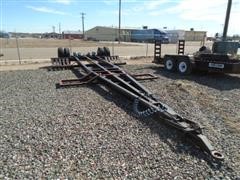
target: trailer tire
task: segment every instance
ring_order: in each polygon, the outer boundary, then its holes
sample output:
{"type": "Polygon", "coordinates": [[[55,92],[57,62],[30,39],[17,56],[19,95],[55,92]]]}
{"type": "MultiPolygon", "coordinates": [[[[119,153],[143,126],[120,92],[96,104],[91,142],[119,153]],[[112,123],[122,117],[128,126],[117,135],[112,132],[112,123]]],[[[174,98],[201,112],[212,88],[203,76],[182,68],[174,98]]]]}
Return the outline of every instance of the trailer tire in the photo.
{"type": "Polygon", "coordinates": [[[97,52],[97,56],[104,56],[104,49],[99,47],[98,46],[97,52]]]}
{"type": "Polygon", "coordinates": [[[58,47],[58,56],[59,58],[64,57],[64,49],[62,47],[58,47]]]}
{"type": "Polygon", "coordinates": [[[103,47],[104,52],[105,56],[110,56],[110,51],[108,47],[103,47]]]}
{"type": "Polygon", "coordinates": [[[176,69],[176,60],[175,62],[174,58],[170,57],[166,56],[168,57],[164,57],[164,67],[167,71],[174,72],[176,69]]]}
{"type": "Polygon", "coordinates": [[[64,57],[70,57],[70,52],[69,48],[64,48],[64,57]]]}
{"type": "Polygon", "coordinates": [[[179,61],[178,59],[177,68],[178,72],[183,75],[186,75],[191,73],[192,71],[192,66],[189,59],[180,59],[179,61]]]}

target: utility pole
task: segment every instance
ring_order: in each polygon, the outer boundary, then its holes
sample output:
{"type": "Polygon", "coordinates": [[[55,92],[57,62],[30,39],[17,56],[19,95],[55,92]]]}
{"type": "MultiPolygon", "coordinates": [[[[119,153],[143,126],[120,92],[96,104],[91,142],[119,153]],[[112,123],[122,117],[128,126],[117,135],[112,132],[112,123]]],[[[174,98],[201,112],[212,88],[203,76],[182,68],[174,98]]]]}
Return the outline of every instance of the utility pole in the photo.
{"type": "Polygon", "coordinates": [[[85,36],[84,27],[84,15],[86,15],[86,14],[82,12],[83,13],[80,13],[82,17],[82,26],[83,38],[83,40],[85,36]]]}
{"type": "Polygon", "coordinates": [[[55,32],[55,26],[52,26],[53,32],[54,34],[55,32]]]}
{"type": "Polygon", "coordinates": [[[227,38],[228,25],[229,23],[230,15],[232,3],[232,0],[228,0],[228,2],[226,14],[224,26],[223,34],[223,38],[222,38],[224,42],[227,38]]]}
{"type": "Polygon", "coordinates": [[[62,39],[61,27],[61,23],[59,23],[59,38],[62,39]]]}
{"type": "Polygon", "coordinates": [[[121,30],[120,32],[121,26],[121,0],[119,0],[119,23],[118,36],[118,42],[120,45],[120,34],[121,30]]]}

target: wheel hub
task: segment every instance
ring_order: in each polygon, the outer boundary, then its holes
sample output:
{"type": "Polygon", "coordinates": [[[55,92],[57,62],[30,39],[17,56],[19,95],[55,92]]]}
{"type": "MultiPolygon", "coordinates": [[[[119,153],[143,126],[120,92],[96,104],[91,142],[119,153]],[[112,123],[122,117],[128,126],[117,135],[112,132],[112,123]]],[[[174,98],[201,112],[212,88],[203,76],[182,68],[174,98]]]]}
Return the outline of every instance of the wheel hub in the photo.
{"type": "Polygon", "coordinates": [[[181,73],[185,73],[187,70],[187,66],[186,62],[180,62],[178,68],[179,66],[179,70],[181,73]]]}
{"type": "Polygon", "coordinates": [[[167,60],[166,63],[166,67],[169,71],[170,70],[173,68],[173,64],[172,60],[167,60]]]}

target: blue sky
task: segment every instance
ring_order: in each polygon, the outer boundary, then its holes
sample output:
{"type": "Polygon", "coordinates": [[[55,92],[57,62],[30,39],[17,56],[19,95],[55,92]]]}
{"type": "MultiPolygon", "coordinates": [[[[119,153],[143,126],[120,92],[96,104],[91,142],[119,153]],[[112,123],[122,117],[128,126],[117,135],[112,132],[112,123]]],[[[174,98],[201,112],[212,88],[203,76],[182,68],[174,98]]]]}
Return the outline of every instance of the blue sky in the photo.
{"type": "MultiPolygon", "coordinates": [[[[0,29],[7,31],[30,32],[52,32],[52,26],[56,26],[56,31],[58,31],[58,24],[61,23],[61,30],[81,30],[82,26],[80,13],[82,12],[86,13],[85,20],[85,30],[86,30],[98,25],[107,26],[118,26],[118,0],[0,0],[0,12],[1,18],[0,29]]],[[[150,28],[160,28],[167,27],[167,29],[183,29],[188,30],[193,27],[196,30],[203,30],[208,31],[208,35],[212,35],[218,32],[222,33],[225,15],[227,4],[227,0],[143,0],[122,0],[122,27],[140,28],[144,25],[146,25],[150,28]]],[[[240,0],[233,0],[232,9],[228,34],[240,34],[240,27],[239,23],[240,15],[240,0]]]]}

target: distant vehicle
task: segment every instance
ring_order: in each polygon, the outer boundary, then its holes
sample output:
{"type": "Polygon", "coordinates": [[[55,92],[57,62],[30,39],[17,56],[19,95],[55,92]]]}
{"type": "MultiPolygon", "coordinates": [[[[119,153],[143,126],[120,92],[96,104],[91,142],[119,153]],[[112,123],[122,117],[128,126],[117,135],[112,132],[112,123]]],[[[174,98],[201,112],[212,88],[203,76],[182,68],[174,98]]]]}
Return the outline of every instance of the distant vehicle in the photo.
{"type": "Polygon", "coordinates": [[[0,38],[10,38],[10,34],[6,32],[2,31],[0,31],[0,38]]]}
{"type": "Polygon", "coordinates": [[[169,39],[166,32],[156,29],[142,29],[138,30],[132,30],[131,33],[131,41],[134,42],[150,42],[161,41],[163,43],[169,43],[169,39]]]}

